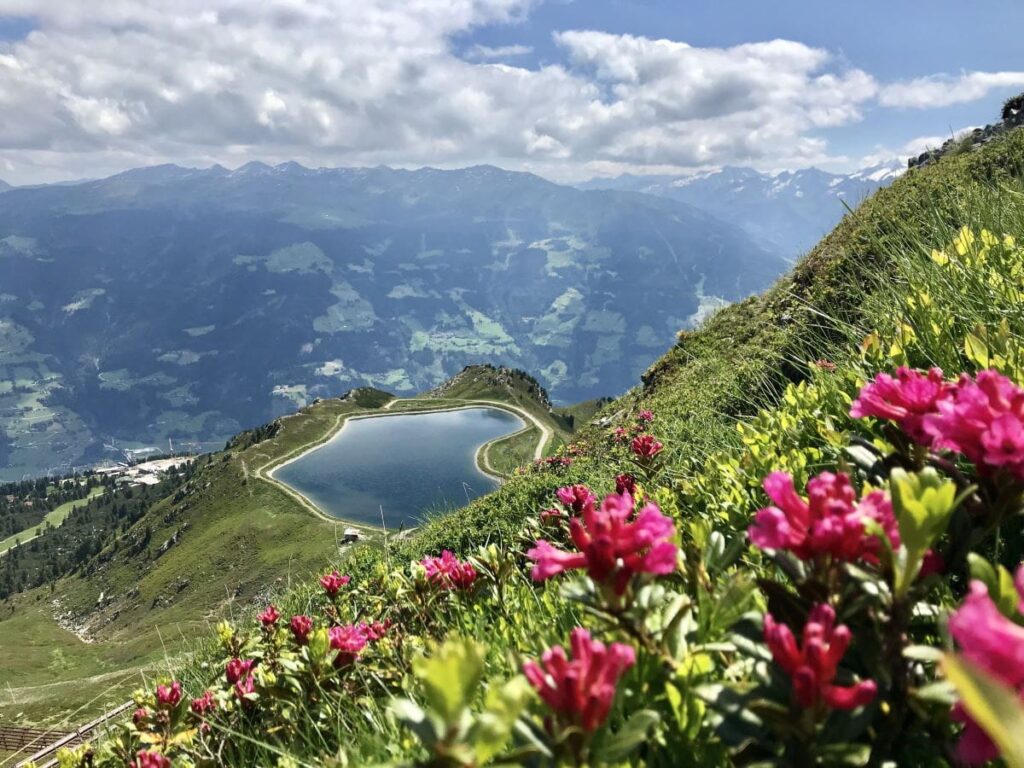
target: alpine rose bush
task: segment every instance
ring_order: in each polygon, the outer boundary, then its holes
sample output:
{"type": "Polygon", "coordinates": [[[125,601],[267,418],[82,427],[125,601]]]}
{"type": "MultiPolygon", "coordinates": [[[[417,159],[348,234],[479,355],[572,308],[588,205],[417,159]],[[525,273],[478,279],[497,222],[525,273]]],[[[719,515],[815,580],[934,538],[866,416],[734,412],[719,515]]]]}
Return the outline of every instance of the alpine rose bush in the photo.
{"type": "Polygon", "coordinates": [[[925,374],[901,366],[895,373],[895,377],[885,373],[878,374],[875,379],[864,386],[852,404],[849,414],[854,418],[874,417],[895,422],[913,441],[929,446],[930,438],[924,427],[925,417],[937,412],[937,403],[953,395],[954,386],[945,380],[941,369],[933,367],[925,374]]]}
{"type": "Polygon", "coordinates": [[[593,639],[587,630],[577,627],[570,634],[570,655],[559,645],[544,652],[539,663],[533,660],[523,663],[523,672],[543,701],[564,724],[578,726],[587,732],[594,732],[605,722],[615,698],[618,683],[623,673],[635,664],[636,656],[633,647],[619,643],[612,643],[609,647],[593,639]]]}
{"type": "Polygon", "coordinates": [[[828,604],[818,604],[813,607],[803,628],[802,642],[798,645],[792,632],[787,625],[777,622],[770,613],[764,616],[764,637],[775,661],[791,677],[794,701],[805,710],[821,704],[834,709],[847,710],[866,705],[874,699],[877,693],[877,684],[869,679],[850,686],[834,685],[839,663],[849,647],[852,635],[847,626],[835,625],[836,613],[828,604]]]}
{"type": "Polygon", "coordinates": [[[878,539],[867,531],[866,523],[873,520],[882,527],[894,548],[899,546],[900,538],[890,500],[885,492],[874,490],[858,501],[849,476],[843,473],[825,472],[811,479],[807,484],[808,499],[802,498],[796,491],[792,477],[788,473],[774,472],[764,479],[763,488],[775,505],[758,511],[748,532],[751,542],[762,549],[790,551],[802,560],[817,560],[827,556],[843,562],[865,561],[877,563],[880,546],[878,539]]]}
{"type": "Polygon", "coordinates": [[[616,595],[623,595],[633,576],[640,573],[667,574],[675,571],[678,548],[672,541],[676,533],[674,522],[662,513],[657,505],[649,503],[636,513],[633,498],[627,493],[606,496],[600,508],[592,508],[569,521],[570,538],[579,551],[569,552],[558,549],[541,538],[526,555],[536,563],[531,573],[533,580],[542,581],[568,570],[585,569],[595,582],[611,585],[616,595]]]}
{"type": "Polygon", "coordinates": [[[442,590],[465,590],[471,588],[475,581],[477,574],[471,563],[459,561],[451,551],[443,550],[440,557],[427,557],[419,562],[425,570],[428,582],[442,590]]]}

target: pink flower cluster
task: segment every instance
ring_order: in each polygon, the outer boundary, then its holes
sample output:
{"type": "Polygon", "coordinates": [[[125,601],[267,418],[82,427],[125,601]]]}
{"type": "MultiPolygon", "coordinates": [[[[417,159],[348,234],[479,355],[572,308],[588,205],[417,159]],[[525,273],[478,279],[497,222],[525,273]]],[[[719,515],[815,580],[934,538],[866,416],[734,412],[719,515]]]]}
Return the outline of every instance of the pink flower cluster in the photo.
{"type": "Polygon", "coordinates": [[[135,758],[131,763],[131,768],[170,768],[171,762],[167,757],[156,751],[142,750],[137,753],[135,758]]]}
{"type": "Polygon", "coordinates": [[[878,562],[879,540],[867,532],[865,525],[869,520],[879,524],[895,549],[900,543],[898,527],[888,495],[881,491],[872,491],[858,501],[850,479],[846,474],[825,472],[811,479],[807,484],[808,500],[797,494],[791,475],[783,472],[772,472],[763,482],[764,490],[775,505],[758,511],[748,533],[752,543],[763,549],[792,551],[801,560],[814,560],[826,556],[845,562],[861,561],[878,562]]]}
{"type": "Polygon", "coordinates": [[[271,603],[263,612],[259,614],[258,618],[262,625],[269,628],[275,626],[281,615],[279,610],[271,603]]]}
{"type": "Polygon", "coordinates": [[[832,709],[849,710],[871,703],[877,693],[877,684],[870,679],[850,686],[835,686],[834,682],[839,664],[851,641],[851,631],[844,625],[835,626],[836,613],[828,604],[818,604],[813,607],[804,626],[802,640],[799,646],[788,625],[779,623],[768,613],[764,618],[764,637],[776,663],[791,677],[794,699],[802,708],[811,708],[823,703],[832,709]]]}
{"type": "Polygon", "coordinates": [[[475,581],[477,575],[475,569],[469,562],[460,562],[450,550],[444,550],[440,557],[425,557],[420,563],[426,571],[426,578],[433,585],[444,590],[465,590],[471,588],[475,581]]]}
{"type": "Polygon", "coordinates": [[[636,514],[633,499],[628,493],[608,495],[599,509],[591,505],[583,510],[581,517],[574,517],[569,522],[570,538],[579,551],[569,552],[558,549],[541,538],[527,554],[536,563],[532,571],[532,579],[539,581],[548,579],[564,571],[582,568],[597,582],[611,584],[616,594],[623,595],[634,573],[667,574],[676,569],[677,547],[672,541],[676,532],[674,523],[655,504],[647,504],[636,514]]]}
{"type": "Polygon", "coordinates": [[[182,695],[182,688],[180,682],[174,681],[169,685],[158,685],[156,691],[156,699],[159,707],[167,709],[173,709],[181,701],[182,695]]]}
{"type": "Polygon", "coordinates": [[[930,440],[924,426],[925,417],[936,412],[938,402],[952,395],[953,385],[945,381],[941,369],[933,367],[926,374],[904,367],[899,367],[894,377],[884,373],[878,374],[875,379],[864,386],[852,404],[850,414],[854,419],[870,416],[895,422],[912,440],[928,446],[930,440]]]}
{"type": "Polygon", "coordinates": [[[540,662],[528,661],[523,664],[523,672],[546,705],[568,725],[575,725],[588,732],[594,732],[605,722],[614,700],[618,683],[623,673],[635,664],[635,650],[631,647],[617,642],[607,646],[592,639],[588,630],[578,627],[572,631],[570,638],[571,660],[562,647],[556,646],[544,652],[540,662]]]}
{"type": "Polygon", "coordinates": [[[634,455],[644,461],[650,461],[662,451],[664,446],[651,435],[646,434],[633,438],[631,445],[631,449],[634,455]]]}
{"type": "Polygon", "coordinates": [[[964,373],[956,383],[944,381],[941,369],[933,368],[925,374],[901,367],[893,377],[883,373],[864,386],[851,407],[851,416],[858,418],[871,416],[895,422],[914,441],[929,448],[954,451],[962,454],[984,473],[1004,469],[1019,479],[1024,479],[1024,390],[994,370],[981,371],[974,378],[964,373]]]}
{"type": "MultiPolygon", "coordinates": [[[[965,658],[1018,692],[1024,702],[1024,628],[1002,614],[989,595],[986,585],[979,581],[972,581],[968,595],[949,622],[950,633],[960,647],[965,658]]],[[[980,764],[998,758],[998,749],[978,724],[972,720],[962,705],[957,704],[953,712],[953,718],[966,724],[957,748],[958,757],[966,764],[980,764]]],[[[1020,600],[1017,610],[1024,615],[1024,564],[1016,572],[1015,583],[1020,600]]]]}
{"type": "Polygon", "coordinates": [[[353,663],[369,642],[366,630],[366,625],[347,625],[329,628],[328,633],[331,649],[338,651],[334,664],[339,667],[347,666],[353,663]]]}
{"type": "Polygon", "coordinates": [[[321,577],[319,581],[325,592],[331,598],[335,597],[343,586],[347,585],[350,581],[350,577],[346,575],[342,575],[336,570],[321,577]]]}
{"type": "Polygon", "coordinates": [[[303,615],[294,615],[290,621],[289,627],[297,644],[300,645],[306,645],[310,634],[313,628],[313,621],[309,616],[303,615]]]}
{"type": "Polygon", "coordinates": [[[574,485],[557,489],[556,494],[557,499],[575,515],[580,515],[587,509],[592,509],[598,499],[593,492],[585,485],[574,485]]]}

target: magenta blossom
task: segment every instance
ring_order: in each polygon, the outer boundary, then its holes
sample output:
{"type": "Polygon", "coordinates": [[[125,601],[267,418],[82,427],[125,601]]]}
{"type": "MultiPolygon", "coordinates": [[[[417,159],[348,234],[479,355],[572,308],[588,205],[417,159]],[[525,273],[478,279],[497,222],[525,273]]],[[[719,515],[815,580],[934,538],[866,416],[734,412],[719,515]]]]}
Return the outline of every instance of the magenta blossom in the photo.
{"type": "Polygon", "coordinates": [[[966,374],[962,375],[952,396],[936,403],[936,413],[924,418],[924,430],[933,440],[933,448],[960,452],[983,472],[1004,469],[1019,479],[1024,479],[1024,391],[1006,377],[992,370],[978,372],[974,380],[966,374]]]}
{"type": "Polygon", "coordinates": [[[204,715],[216,708],[216,703],[212,691],[206,690],[203,695],[192,700],[190,704],[190,708],[193,713],[200,716],[204,715]]]}
{"type": "Polygon", "coordinates": [[[631,444],[631,451],[639,458],[646,461],[651,460],[663,450],[663,444],[655,439],[652,435],[646,434],[634,438],[631,444]]]}
{"type": "Polygon", "coordinates": [[[307,644],[309,635],[313,628],[313,621],[309,616],[303,615],[294,615],[290,621],[289,627],[296,641],[299,645],[303,645],[307,644]]]}
{"type": "Polygon", "coordinates": [[[131,768],[170,768],[171,762],[167,757],[156,751],[141,750],[136,755],[131,764],[131,768]]]}
{"type": "Polygon", "coordinates": [[[149,719],[150,715],[149,710],[143,707],[139,707],[133,712],[132,719],[133,723],[137,726],[141,726],[149,719]]]}
{"type": "Polygon", "coordinates": [[[364,625],[346,625],[331,628],[329,632],[330,648],[339,652],[334,662],[336,666],[341,667],[350,665],[357,659],[361,651],[366,647],[368,640],[364,625]]]}
{"type": "Polygon", "coordinates": [[[633,475],[624,473],[617,475],[615,479],[616,489],[616,493],[623,494],[628,494],[633,497],[636,497],[637,484],[636,479],[633,475]]]}
{"type": "Polygon", "coordinates": [[[574,485],[560,488],[556,491],[556,495],[559,501],[577,515],[581,514],[588,508],[592,509],[598,499],[593,492],[585,485],[574,485]]]}
{"type": "Polygon", "coordinates": [[[420,561],[426,572],[426,578],[433,585],[443,590],[462,589],[469,589],[473,584],[477,575],[473,566],[467,562],[460,562],[452,552],[444,549],[440,557],[427,557],[420,561]]]}
{"type": "Polygon", "coordinates": [[[541,511],[539,517],[542,524],[556,524],[560,522],[560,520],[566,516],[562,510],[555,508],[550,508],[541,511]]]}
{"type": "Polygon", "coordinates": [[[567,725],[577,726],[588,732],[594,732],[604,723],[614,701],[617,685],[624,672],[635,664],[635,650],[626,644],[614,643],[608,646],[593,640],[587,630],[577,626],[570,635],[571,660],[562,647],[556,646],[544,652],[540,662],[528,661],[523,664],[523,672],[546,705],[567,725]]]}
{"type": "Polygon", "coordinates": [[[390,619],[382,621],[377,621],[366,623],[360,623],[358,626],[366,637],[368,642],[375,642],[383,638],[394,624],[390,619]]]}
{"type": "Polygon", "coordinates": [[[335,597],[342,587],[346,585],[351,581],[348,575],[342,575],[336,570],[331,573],[322,576],[319,581],[327,595],[332,598],[335,597]]]}
{"type": "MultiPolygon", "coordinates": [[[[960,647],[964,657],[1018,693],[1024,702],[1024,628],[1002,614],[989,595],[988,590],[983,581],[971,581],[969,593],[949,622],[950,633],[960,647]]],[[[998,757],[998,749],[984,731],[970,716],[960,703],[953,710],[953,718],[966,724],[957,748],[957,754],[962,762],[973,765],[987,762],[998,757]]],[[[1024,564],[1017,569],[1015,583],[1019,597],[1018,611],[1024,614],[1024,564]]]]}
{"type": "Polygon", "coordinates": [[[927,446],[931,445],[931,437],[924,428],[925,417],[936,412],[938,403],[952,396],[955,386],[944,380],[942,369],[932,367],[926,374],[901,366],[894,377],[884,373],[878,374],[875,379],[864,386],[851,406],[850,415],[854,418],[874,417],[895,422],[905,434],[917,443],[927,446]]]}
{"type": "Polygon", "coordinates": [[[835,686],[834,682],[839,664],[851,641],[851,632],[845,625],[835,626],[835,612],[828,604],[818,604],[813,607],[804,626],[802,643],[798,645],[788,625],[779,623],[768,613],[764,618],[764,637],[775,661],[791,678],[794,698],[799,707],[810,708],[822,703],[833,709],[850,710],[870,703],[877,695],[877,684],[871,679],[849,686],[835,686]]]}
{"type": "Polygon", "coordinates": [[[255,681],[253,675],[247,674],[244,678],[237,681],[234,686],[235,695],[247,706],[251,705],[251,701],[248,697],[255,692],[255,681]]]}
{"type": "Polygon", "coordinates": [[[248,674],[256,662],[252,659],[243,660],[239,658],[233,658],[227,662],[225,669],[226,682],[233,685],[248,674]]]}
{"type": "Polygon", "coordinates": [[[271,603],[263,612],[259,614],[258,618],[262,625],[266,627],[270,627],[276,624],[281,615],[278,609],[271,603]]]}
{"type": "Polygon", "coordinates": [[[881,491],[872,491],[859,500],[847,474],[825,472],[811,479],[807,486],[809,500],[797,495],[791,475],[781,472],[768,474],[763,483],[764,490],[776,505],[759,510],[748,532],[752,543],[763,549],[792,551],[801,560],[811,560],[826,556],[846,562],[861,560],[878,563],[879,540],[866,531],[866,522],[873,521],[879,524],[894,548],[900,545],[899,531],[888,495],[881,491]]]}
{"type": "Polygon", "coordinates": [[[635,514],[633,498],[628,494],[612,494],[606,497],[600,508],[585,511],[582,517],[572,518],[569,523],[570,536],[578,551],[568,552],[557,549],[545,540],[539,540],[527,555],[536,562],[531,577],[538,581],[545,580],[567,570],[586,568],[593,581],[612,584],[616,594],[623,595],[634,573],[668,574],[676,569],[677,547],[672,541],[676,532],[674,522],[664,515],[656,505],[648,504],[635,514]]]}
{"type": "Polygon", "coordinates": [[[179,681],[173,681],[169,686],[165,685],[158,685],[156,691],[156,698],[158,705],[163,708],[174,708],[181,701],[182,695],[182,688],[179,681]]]}
{"type": "Polygon", "coordinates": [[[640,411],[637,415],[637,421],[644,424],[648,424],[654,421],[654,413],[650,410],[645,409],[640,411]]]}

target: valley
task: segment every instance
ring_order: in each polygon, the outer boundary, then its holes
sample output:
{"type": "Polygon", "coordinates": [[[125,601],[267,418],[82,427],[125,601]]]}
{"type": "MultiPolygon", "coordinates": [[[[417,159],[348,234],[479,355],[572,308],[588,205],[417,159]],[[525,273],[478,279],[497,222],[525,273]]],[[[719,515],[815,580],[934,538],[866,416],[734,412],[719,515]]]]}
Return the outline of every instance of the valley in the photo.
{"type": "Polygon", "coordinates": [[[294,163],[270,166],[252,162],[233,171],[159,166],[77,184],[7,189],[0,197],[0,479],[67,471],[111,457],[111,449],[177,445],[205,453],[242,429],[357,386],[374,386],[406,396],[438,385],[466,365],[489,362],[531,370],[561,404],[623,392],[682,328],[695,324],[709,306],[735,301],[767,286],[787,263],[732,224],[678,201],[629,192],[582,190],[487,166],[452,171],[375,168],[308,169],[294,163]]]}

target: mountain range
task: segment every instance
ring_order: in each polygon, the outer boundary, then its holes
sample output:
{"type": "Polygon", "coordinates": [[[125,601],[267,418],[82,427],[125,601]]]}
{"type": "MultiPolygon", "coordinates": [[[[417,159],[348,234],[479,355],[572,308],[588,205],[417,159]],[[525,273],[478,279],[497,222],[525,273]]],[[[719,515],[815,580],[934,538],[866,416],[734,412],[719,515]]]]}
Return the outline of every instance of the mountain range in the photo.
{"type": "Polygon", "coordinates": [[[730,167],[684,176],[645,176],[625,175],[608,179],[594,179],[579,186],[584,189],[607,189],[646,193],[684,202],[722,219],[738,225],[765,247],[792,262],[804,253],[837,224],[849,207],[853,208],[880,187],[888,185],[906,170],[906,163],[900,159],[845,174],[833,174],[814,168],[770,174],[743,167],[730,167]]]}
{"type": "Polygon", "coordinates": [[[677,199],[625,190],[583,190],[552,183],[536,176],[484,166],[460,170],[324,169],[250,163],[236,170],[156,166],[82,183],[7,189],[0,199],[0,478],[93,461],[114,447],[166,444],[166,439],[215,441],[313,400],[367,384],[406,394],[427,389],[471,363],[494,362],[535,371],[558,402],[623,392],[676,336],[715,307],[758,291],[784,270],[785,260],[744,229],[677,199]]]}

